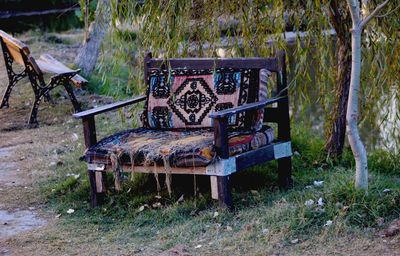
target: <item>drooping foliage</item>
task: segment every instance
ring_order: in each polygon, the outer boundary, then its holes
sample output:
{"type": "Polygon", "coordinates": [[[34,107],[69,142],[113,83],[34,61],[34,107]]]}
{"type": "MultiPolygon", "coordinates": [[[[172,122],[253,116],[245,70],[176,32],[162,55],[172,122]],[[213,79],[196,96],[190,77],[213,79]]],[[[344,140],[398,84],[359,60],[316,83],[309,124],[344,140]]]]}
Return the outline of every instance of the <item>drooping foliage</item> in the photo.
{"type": "MultiPolygon", "coordinates": [[[[202,57],[230,57],[271,56],[279,49],[285,49],[288,54],[291,106],[296,120],[301,120],[322,133],[323,128],[329,127],[329,116],[335,100],[335,67],[336,63],[335,48],[336,35],[332,35],[332,26],[328,16],[329,0],[278,1],[244,0],[237,1],[217,0],[194,0],[190,1],[180,0],[145,1],[113,0],[113,35],[109,44],[105,45],[104,51],[113,51],[112,70],[124,68],[125,81],[119,81],[124,93],[133,94],[144,90],[143,69],[143,57],[146,51],[152,51],[154,56],[166,58],[175,57],[202,57]]],[[[399,119],[400,86],[398,77],[400,64],[400,45],[399,41],[400,13],[395,0],[388,4],[387,12],[376,18],[365,31],[364,43],[361,102],[363,135],[370,145],[387,146],[392,149],[400,142],[399,129],[399,119]]],[[[377,1],[368,1],[372,9],[375,5],[377,1]]],[[[100,64],[101,69],[107,69],[104,65],[100,64]]],[[[369,11],[367,6],[364,11],[369,11]]]]}

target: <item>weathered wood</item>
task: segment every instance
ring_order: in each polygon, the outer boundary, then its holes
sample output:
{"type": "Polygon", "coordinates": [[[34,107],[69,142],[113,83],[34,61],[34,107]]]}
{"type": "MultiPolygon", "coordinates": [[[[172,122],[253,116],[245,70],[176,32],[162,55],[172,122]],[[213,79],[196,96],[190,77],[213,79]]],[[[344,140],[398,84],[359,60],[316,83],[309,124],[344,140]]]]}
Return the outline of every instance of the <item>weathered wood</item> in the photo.
{"type": "MultiPolygon", "coordinates": [[[[62,63],[57,60],[49,54],[42,54],[36,61],[37,64],[42,72],[44,73],[59,74],[71,72],[77,72],[80,70],[73,70],[69,68],[62,63]]],[[[89,82],[86,79],[79,75],[75,75],[75,76],[71,78],[71,82],[73,82],[77,87],[81,87],[89,82]]]]}
{"type": "Polygon", "coordinates": [[[16,49],[21,50],[27,55],[31,54],[30,53],[28,46],[5,32],[1,30],[0,31],[0,36],[7,45],[16,49]]]}
{"type": "Polygon", "coordinates": [[[276,159],[274,157],[274,145],[280,144],[278,143],[274,143],[265,146],[261,148],[243,153],[236,156],[236,167],[237,171],[241,171],[246,169],[252,166],[276,159]]]}
{"type": "Polygon", "coordinates": [[[31,56],[27,46],[17,39],[0,30],[0,41],[2,48],[9,81],[7,88],[0,104],[0,108],[9,106],[8,101],[13,88],[19,80],[25,77],[29,78],[33,90],[35,94],[35,99],[28,123],[30,127],[35,127],[38,125],[37,116],[39,105],[43,97],[51,101],[49,91],[60,85],[64,86],[76,111],[80,111],[80,106],[74,94],[73,90],[68,84],[70,80],[76,85],[82,85],[83,82],[88,81],[76,74],[80,71],[70,69],[49,55],[44,55],[37,61],[31,56]],[[26,68],[21,72],[16,74],[13,68],[13,63],[18,63],[26,68]],[[43,72],[55,74],[47,83],[44,81],[43,72]]]}
{"type": "Polygon", "coordinates": [[[95,121],[94,116],[89,116],[82,119],[83,127],[83,132],[85,144],[86,150],[97,143],[96,132],[95,121]]]}
{"type": "Polygon", "coordinates": [[[218,198],[220,207],[225,208],[227,208],[231,210],[233,207],[231,194],[231,190],[230,177],[228,176],[218,176],[217,178],[218,194],[218,198]]]}
{"type": "MultiPolygon", "coordinates": [[[[216,151],[217,157],[220,157],[222,159],[229,159],[228,134],[228,117],[223,117],[221,118],[217,118],[213,120],[214,134],[214,143],[216,151]]],[[[217,182],[218,198],[220,207],[225,207],[230,209],[232,208],[231,189],[229,181],[229,176],[217,176],[217,182]]]]}
{"type": "Polygon", "coordinates": [[[105,105],[95,108],[73,114],[74,118],[84,118],[97,115],[106,112],[117,109],[122,107],[140,102],[145,100],[147,96],[137,96],[137,97],[123,101],[118,102],[105,105]]]}
{"type": "Polygon", "coordinates": [[[214,199],[218,200],[218,187],[217,176],[210,176],[210,180],[211,194],[211,198],[214,199]]]}
{"type": "MultiPolygon", "coordinates": [[[[135,166],[132,171],[132,167],[129,163],[129,165],[121,165],[121,168],[123,172],[144,173],[158,173],[163,174],[167,173],[178,174],[202,175],[206,175],[206,167],[169,167],[167,170],[165,167],[161,166],[135,166]]],[[[113,172],[112,171],[111,166],[107,166],[106,172],[107,171],[113,172]]]]}
{"type": "Polygon", "coordinates": [[[276,97],[278,98],[273,98],[257,102],[240,105],[240,106],[223,110],[216,112],[210,113],[209,117],[214,119],[228,117],[242,112],[254,110],[261,109],[268,105],[281,101],[285,101],[286,97],[276,97]]]}
{"type": "MultiPolygon", "coordinates": [[[[170,59],[168,65],[164,60],[151,58],[151,52],[145,56],[144,67],[145,79],[147,79],[149,69],[156,68],[175,68],[196,69],[221,68],[264,68],[277,73],[277,86],[276,91],[278,96],[254,103],[245,104],[237,107],[209,114],[213,120],[214,142],[216,157],[212,166],[185,168],[154,166],[135,166],[133,169],[130,163],[121,163],[121,172],[154,173],[210,175],[211,193],[212,198],[218,199],[221,206],[232,209],[232,201],[229,175],[235,172],[244,170],[252,166],[272,160],[278,159],[279,182],[281,186],[286,188],[292,186],[291,171],[291,158],[289,106],[286,77],[285,56],[282,51],[277,58],[253,58],[219,59],[206,58],[198,59],[170,59]],[[228,119],[231,115],[254,110],[265,109],[263,121],[278,123],[278,139],[269,145],[230,157],[229,153],[228,126],[228,119]],[[214,168],[228,168],[223,170],[219,170],[214,168]],[[276,105],[266,108],[272,104],[276,105]],[[217,162],[222,160],[225,162],[217,162]]],[[[140,96],[129,100],[112,104],[75,114],[74,117],[86,120],[90,117],[93,124],[91,129],[89,123],[84,124],[86,132],[85,139],[85,145],[92,145],[91,137],[96,137],[89,132],[93,130],[95,135],[94,119],[95,115],[145,100],[147,96],[140,96]]],[[[97,170],[112,171],[111,164],[103,165],[93,164],[92,168],[97,170]]]]}
{"type": "MultiPolygon", "coordinates": [[[[287,82],[286,73],[285,54],[283,51],[278,54],[278,61],[281,72],[278,75],[278,90],[282,96],[285,96],[285,99],[279,102],[278,103],[279,120],[278,121],[278,140],[285,141],[291,141],[290,130],[289,102],[288,96],[287,82]]],[[[278,174],[280,186],[284,188],[289,188],[293,185],[292,176],[292,170],[291,157],[287,157],[278,160],[278,174]]]]}
{"type": "Polygon", "coordinates": [[[167,63],[165,59],[151,59],[148,63],[148,68],[153,68],[170,67],[173,69],[181,68],[190,69],[202,69],[225,68],[246,68],[263,69],[267,69],[272,72],[278,71],[278,64],[276,58],[265,58],[256,57],[252,58],[183,58],[169,59],[167,63]]]}
{"type": "Polygon", "coordinates": [[[103,202],[104,197],[104,193],[97,193],[96,176],[94,171],[88,170],[89,181],[90,185],[90,205],[93,207],[95,207],[99,205],[103,202]]]}
{"type": "Polygon", "coordinates": [[[104,178],[103,176],[105,175],[101,172],[97,171],[95,173],[96,188],[96,192],[98,193],[102,193],[106,192],[104,178]]]}
{"type": "Polygon", "coordinates": [[[213,120],[214,134],[214,143],[216,150],[216,155],[222,159],[226,159],[229,158],[228,137],[228,130],[227,132],[228,126],[228,119],[227,117],[223,117],[221,118],[217,118],[213,120]]]}

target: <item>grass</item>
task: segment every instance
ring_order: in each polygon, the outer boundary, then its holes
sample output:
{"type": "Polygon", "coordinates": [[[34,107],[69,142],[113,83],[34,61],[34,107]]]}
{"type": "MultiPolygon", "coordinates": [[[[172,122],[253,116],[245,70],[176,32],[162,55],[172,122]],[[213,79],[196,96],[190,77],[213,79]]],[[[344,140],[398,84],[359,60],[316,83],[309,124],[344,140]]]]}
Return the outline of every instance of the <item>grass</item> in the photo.
{"type": "MultiPolygon", "coordinates": [[[[173,196],[168,198],[166,191],[161,192],[161,197],[157,197],[154,179],[151,175],[141,174],[130,178],[125,184],[122,192],[115,192],[112,187],[112,177],[108,176],[110,187],[105,204],[95,209],[88,207],[89,186],[86,174],[85,164],[77,160],[83,150],[76,150],[64,155],[63,164],[56,169],[57,175],[53,180],[42,186],[42,190],[46,196],[50,207],[63,214],[70,208],[75,209],[75,213],[65,218],[63,222],[94,227],[103,235],[122,241],[131,241],[135,246],[145,243],[159,250],[165,250],[179,243],[194,247],[198,244],[207,244],[207,253],[227,246],[233,247],[235,254],[255,244],[273,251],[277,244],[288,246],[297,239],[303,241],[316,236],[330,237],[334,234],[360,232],[366,228],[376,228],[383,219],[386,223],[400,216],[400,200],[399,159],[382,152],[372,152],[370,159],[370,187],[367,194],[354,188],[354,168],[347,148],[342,160],[336,163],[327,162],[322,151],[323,141],[315,137],[306,129],[297,128],[293,132],[293,146],[295,153],[293,164],[294,188],[288,191],[281,191],[277,186],[276,163],[271,162],[232,176],[233,190],[233,198],[236,208],[234,212],[229,212],[219,209],[214,201],[210,200],[208,180],[203,177],[196,178],[199,189],[197,197],[193,197],[193,177],[174,177],[173,196]],[[80,174],[80,178],[66,177],[66,173],[80,174]],[[320,188],[313,185],[313,181],[325,181],[320,188]],[[178,198],[183,194],[185,199],[182,203],[177,203],[178,198]],[[309,206],[305,205],[306,201],[311,199],[315,202],[309,206]],[[316,204],[321,197],[324,205],[316,204]],[[327,221],[332,221],[332,225],[326,226],[327,221]]],[[[117,114],[113,117],[107,117],[98,122],[101,130],[108,127],[109,119],[118,118],[117,114]]],[[[109,127],[108,133],[112,132],[109,127]]]]}

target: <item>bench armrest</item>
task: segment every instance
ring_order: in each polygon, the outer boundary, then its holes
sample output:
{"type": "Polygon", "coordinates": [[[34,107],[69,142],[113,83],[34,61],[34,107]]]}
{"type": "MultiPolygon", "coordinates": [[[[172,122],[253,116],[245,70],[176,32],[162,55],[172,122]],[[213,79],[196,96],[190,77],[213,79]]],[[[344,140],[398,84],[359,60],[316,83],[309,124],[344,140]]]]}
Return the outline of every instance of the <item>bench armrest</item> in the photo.
{"type": "Polygon", "coordinates": [[[78,118],[84,118],[97,115],[106,112],[123,107],[129,105],[137,103],[145,100],[147,96],[141,95],[143,96],[138,96],[134,98],[123,101],[118,102],[105,105],[91,109],[73,114],[73,117],[78,118]]]}
{"type": "Polygon", "coordinates": [[[254,110],[261,109],[268,105],[281,101],[287,97],[281,96],[283,97],[280,97],[272,98],[257,102],[246,104],[236,107],[223,110],[216,112],[210,113],[209,117],[213,119],[217,119],[226,118],[232,115],[243,112],[251,110],[254,110]]]}
{"type": "Polygon", "coordinates": [[[282,101],[287,99],[286,95],[282,97],[277,97],[253,103],[245,104],[237,107],[224,110],[212,113],[209,117],[213,119],[214,137],[214,143],[217,155],[219,157],[223,159],[229,159],[229,148],[228,144],[229,140],[228,135],[228,120],[229,116],[239,113],[247,111],[255,110],[265,108],[265,106],[269,105],[276,102],[282,101]]]}

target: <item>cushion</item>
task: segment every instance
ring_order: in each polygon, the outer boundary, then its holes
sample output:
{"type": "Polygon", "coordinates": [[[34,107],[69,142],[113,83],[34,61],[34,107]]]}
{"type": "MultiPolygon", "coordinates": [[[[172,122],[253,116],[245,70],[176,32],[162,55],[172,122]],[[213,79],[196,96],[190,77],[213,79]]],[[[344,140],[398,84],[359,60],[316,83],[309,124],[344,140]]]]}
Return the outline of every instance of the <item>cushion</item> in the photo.
{"type": "MultiPolygon", "coordinates": [[[[176,69],[172,70],[150,69],[147,81],[148,85],[145,109],[142,116],[143,127],[155,129],[173,129],[208,128],[212,127],[212,121],[209,115],[213,112],[235,107],[239,106],[243,104],[257,101],[261,92],[265,92],[267,84],[265,79],[260,79],[260,74],[266,74],[258,69],[230,69],[216,69],[194,70],[176,69]],[[264,82],[260,86],[260,81],[264,82]]],[[[246,118],[245,113],[231,116],[229,120],[229,125],[234,128],[244,128],[247,122],[253,122],[255,118],[246,118]]]]}
{"type": "MultiPolygon", "coordinates": [[[[215,150],[213,145],[214,135],[211,130],[162,131],[160,131],[142,128],[124,131],[103,139],[87,151],[85,156],[88,163],[113,164],[112,159],[117,159],[119,164],[127,165],[146,166],[150,166],[155,164],[159,166],[167,164],[172,167],[196,167],[207,166],[212,162],[216,155],[215,150]]],[[[272,142],[274,137],[274,133],[272,128],[266,126],[257,132],[232,132],[229,136],[229,151],[231,156],[264,146],[272,142]]]]}

